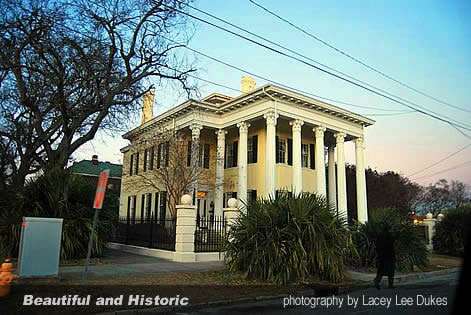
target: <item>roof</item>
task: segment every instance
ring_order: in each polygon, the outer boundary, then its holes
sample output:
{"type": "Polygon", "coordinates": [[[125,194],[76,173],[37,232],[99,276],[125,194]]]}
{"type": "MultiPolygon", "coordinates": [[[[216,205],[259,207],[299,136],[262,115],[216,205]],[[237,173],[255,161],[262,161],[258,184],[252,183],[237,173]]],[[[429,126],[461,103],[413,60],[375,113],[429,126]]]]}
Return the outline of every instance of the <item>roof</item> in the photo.
{"type": "Polygon", "coordinates": [[[118,164],[114,164],[109,162],[101,162],[99,161],[97,165],[93,165],[92,160],[83,160],[78,162],[74,162],[72,166],[69,169],[74,173],[84,175],[94,176],[98,176],[103,170],[110,169],[110,173],[109,178],[121,178],[122,174],[122,165],[118,164]]]}
{"type": "Polygon", "coordinates": [[[333,116],[360,124],[366,127],[375,123],[374,120],[339,107],[282,87],[271,84],[266,84],[251,92],[229,99],[225,102],[216,104],[208,102],[215,95],[225,97],[222,94],[214,93],[202,100],[198,100],[190,99],[151,119],[142,125],[137,127],[123,135],[123,139],[129,139],[142,133],[147,131],[157,124],[168,122],[175,118],[191,111],[198,109],[218,115],[222,115],[231,111],[248,105],[263,98],[274,97],[294,103],[298,106],[307,107],[333,116]]]}

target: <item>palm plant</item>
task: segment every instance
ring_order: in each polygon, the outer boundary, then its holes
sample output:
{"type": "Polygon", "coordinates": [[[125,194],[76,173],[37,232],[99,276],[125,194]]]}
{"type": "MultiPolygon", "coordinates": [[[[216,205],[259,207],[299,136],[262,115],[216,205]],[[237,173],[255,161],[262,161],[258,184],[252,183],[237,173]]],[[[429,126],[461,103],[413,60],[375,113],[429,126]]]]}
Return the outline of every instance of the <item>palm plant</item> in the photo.
{"type": "Polygon", "coordinates": [[[303,193],[292,197],[287,193],[282,193],[275,199],[260,199],[247,205],[247,212],[241,214],[228,234],[230,242],[226,242],[226,262],[231,269],[245,271],[248,278],[272,280],[279,284],[283,284],[301,279],[309,275],[316,275],[323,279],[334,281],[341,281],[345,276],[345,257],[352,244],[350,234],[341,218],[337,216],[324,197],[309,193],[303,193]]]}
{"type": "MultiPolygon", "coordinates": [[[[27,216],[44,217],[56,217],[64,219],[61,249],[61,258],[65,259],[78,258],[83,258],[86,254],[89,236],[92,226],[93,209],[91,207],[95,189],[92,184],[80,177],[60,168],[54,168],[34,179],[29,180],[22,191],[16,193],[16,199],[7,203],[0,203],[1,208],[0,221],[0,256],[17,257],[18,251],[22,218],[27,216]]],[[[106,240],[114,230],[114,222],[117,215],[117,208],[118,204],[117,197],[111,194],[107,193],[103,208],[100,212],[100,219],[95,232],[92,253],[96,255],[102,251],[106,240]]]]}

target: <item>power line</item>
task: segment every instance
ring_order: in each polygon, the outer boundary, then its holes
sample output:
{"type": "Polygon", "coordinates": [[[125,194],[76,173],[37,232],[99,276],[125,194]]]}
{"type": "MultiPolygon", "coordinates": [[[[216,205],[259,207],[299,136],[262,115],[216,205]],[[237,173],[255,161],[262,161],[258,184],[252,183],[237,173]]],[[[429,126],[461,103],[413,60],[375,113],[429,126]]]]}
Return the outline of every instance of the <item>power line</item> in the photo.
{"type": "Polygon", "coordinates": [[[471,143],[468,144],[457,151],[436,162],[424,168],[406,176],[406,177],[410,177],[422,172],[431,168],[452,157],[463,151],[469,147],[471,146],[471,143]]]}
{"type": "MultiPolygon", "coordinates": [[[[221,64],[239,71],[243,72],[252,76],[266,81],[285,88],[304,94],[330,101],[354,107],[384,111],[391,112],[403,112],[403,110],[384,109],[380,108],[364,106],[355,104],[326,97],[315,94],[284,84],[260,75],[250,71],[234,65],[222,60],[197,50],[186,45],[182,46],[182,47],[202,56],[221,64]]],[[[177,43],[177,42],[163,36],[161,37],[173,43],[177,43]]]]}
{"type": "MultiPolygon", "coordinates": [[[[413,104],[420,108],[421,106],[412,102],[402,99],[389,93],[378,88],[375,88],[384,93],[382,93],[346,78],[331,72],[320,67],[279,50],[235,32],[221,26],[198,17],[165,4],[161,4],[194,19],[219,29],[257,45],[281,55],[302,63],[336,78],[337,78],[375,94],[407,107],[428,116],[449,124],[452,124],[466,130],[471,131],[471,127],[460,122],[453,122],[452,119],[447,117],[443,118],[438,115],[440,115],[428,109],[422,110],[408,104],[407,103],[413,104]],[[392,97],[387,95],[386,94],[392,95],[392,97]]],[[[215,17],[218,19],[223,21],[225,20],[215,17]]],[[[204,12],[204,11],[198,9],[199,11],[204,12]]],[[[357,79],[352,79],[358,81],[357,79]]],[[[232,24],[227,22],[225,23],[232,24]]]]}
{"type": "Polygon", "coordinates": [[[467,166],[471,166],[471,160],[466,162],[465,162],[461,164],[454,166],[444,170],[442,170],[432,174],[423,176],[416,178],[412,179],[415,180],[422,179],[430,177],[443,173],[456,169],[467,166]]]}
{"type": "Polygon", "coordinates": [[[379,70],[369,65],[355,57],[342,50],[335,47],[324,40],[300,27],[276,13],[272,11],[260,4],[252,0],[247,0],[256,6],[286,23],[310,37],[319,42],[343,55],[352,60],[373,71],[388,79],[393,81],[407,88],[428,98],[440,103],[465,112],[471,113],[471,110],[457,106],[445,101],[439,99],[431,95],[417,89],[388,75],[382,71],[379,70]]]}

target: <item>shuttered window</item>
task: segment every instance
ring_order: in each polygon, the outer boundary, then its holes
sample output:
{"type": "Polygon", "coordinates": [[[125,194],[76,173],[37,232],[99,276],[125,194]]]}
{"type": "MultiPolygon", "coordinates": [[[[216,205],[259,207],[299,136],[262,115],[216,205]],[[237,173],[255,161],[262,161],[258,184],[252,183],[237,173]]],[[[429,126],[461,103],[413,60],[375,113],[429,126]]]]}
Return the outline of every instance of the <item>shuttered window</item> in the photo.
{"type": "MultiPolygon", "coordinates": [[[[292,165],[293,163],[293,146],[292,139],[288,138],[287,141],[287,145],[288,149],[287,152],[288,156],[287,161],[288,159],[288,165],[292,165]]],[[[299,155],[299,152],[298,153],[299,155]]]]}
{"type": "Polygon", "coordinates": [[[314,144],[310,144],[310,167],[311,169],[315,169],[315,148],[314,144]]]}
{"type": "Polygon", "coordinates": [[[247,152],[248,156],[248,162],[249,164],[253,163],[257,163],[258,155],[258,136],[256,135],[253,136],[248,138],[248,148],[247,152]]]}

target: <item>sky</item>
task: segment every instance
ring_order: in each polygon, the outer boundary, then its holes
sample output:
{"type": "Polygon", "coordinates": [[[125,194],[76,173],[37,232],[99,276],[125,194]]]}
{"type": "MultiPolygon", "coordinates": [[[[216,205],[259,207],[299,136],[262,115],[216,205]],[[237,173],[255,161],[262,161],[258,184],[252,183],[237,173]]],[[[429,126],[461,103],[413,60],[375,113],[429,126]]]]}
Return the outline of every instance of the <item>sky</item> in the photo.
{"type": "MultiPolygon", "coordinates": [[[[259,3],[323,40],[396,79],[439,99],[471,111],[471,20],[465,16],[471,9],[471,1],[283,1],[255,0],[259,3]]],[[[339,106],[374,119],[376,123],[365,130],[366,164],[377,171],[395,171],[407,176],[444,158],[471,143],[471,131],[468,139],[448,124],[416,112],[397,115],[375,115],[392,113],[385,110],[410,110],[405,107],[332,77],[300,63],[274,53],[222,31],[192,20],[190,47],[275,81],[318,95],[358,105],[379,108],[375,110],[343,105],[339,106]]],[[[471,125],[471,113],[455,109],[427,98],[383,77],[307,36],[258,8],[247,0],[231,0],[223,1],[195,0],[193,6],[236,24],[329,66],[456,121],[471,125]]],[[[410,178],[421,184],[430,184],[441,178],[461,181],[471,185],[471,162],[467,166],[433,175],[471,160],[471,146],[451,158],[410,178]]],[[[110,135],[100,132],[93,141],[83,146],[73,155],[77,160],[90,159],[92,154],[98,154],[100,160],[122,163],[122,155],[118,149],[128,144],[119,134],[110,135]]],[[[195,61],[199,77],[238,89],[243,73],[186,51],[188,58],[195,61]]],[[[181,92],[170,87],[156,88],[154,116],[186,100],[181,92]]],[[[202,97],[214,92],[235,96],[237,92],[199,81],[198,85],[202,97]]],[[[347,162],[354,163],[354,147],[352,143],[346,143],[347,162]]],[[[139,117],[133,117],[135,127],[140,123],[139,117]]],[[[257,87],[267,83],[257,79],[257,87]]],[[[190,10],[192,14],[203,17],[200,13],[190,10]]]]}

